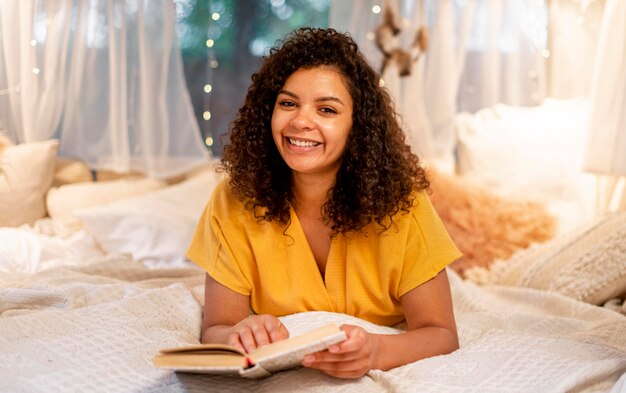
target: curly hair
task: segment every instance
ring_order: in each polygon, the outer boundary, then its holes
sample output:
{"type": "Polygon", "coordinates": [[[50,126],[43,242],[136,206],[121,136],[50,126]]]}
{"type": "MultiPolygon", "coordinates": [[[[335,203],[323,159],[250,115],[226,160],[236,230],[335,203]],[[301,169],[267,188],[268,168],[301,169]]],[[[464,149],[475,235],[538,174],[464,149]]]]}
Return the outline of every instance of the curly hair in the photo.
{"type": "Polygon", "coordinates": [[[269,221],[275,220],[288,226],[290,222],[289,207],[293,197],[291,186],[291,170],[283,160],[273,140],[271,126],[272,113],[279,92],[289,76],[300,68],[309,69],[326,65],[340,72],[346,82],[353,101],[353,114],[352,125],[334,187],[329,192],[327,201],[322,208],[322,217],[331,227],[332,235],[360,230],[375,220],[385,230],[392,225],[394,215],[400,211],[407,211],[414,201],[414,191],[429,188],[429,182],[417,156],[413,154],[407,144],[390,96],[379,84],[379,76],[368,63],[352,38],[333,29],[301,28],[288,35],[286,39],[270,50],[258,72],[254,74],[244,103],[230,128],[229,142],[225,147],[220,166],[229,176],[232,191],[258,219],[269,221]]]}

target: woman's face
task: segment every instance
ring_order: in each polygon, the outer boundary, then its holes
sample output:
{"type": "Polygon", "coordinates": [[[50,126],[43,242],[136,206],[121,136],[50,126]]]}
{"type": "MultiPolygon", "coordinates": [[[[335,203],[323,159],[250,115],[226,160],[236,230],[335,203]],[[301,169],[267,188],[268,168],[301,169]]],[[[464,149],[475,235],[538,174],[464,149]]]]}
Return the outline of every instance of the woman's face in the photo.
{"type": "Polygon", "coordinates": [[[342,75],[332,68],[323,66],[309,69],[299,69],[289,76],[279,93],[274,107],[271,124],[274,141],[283,159],[294,172],[300,174],[322,174],[335,175],[339,169],[349,133],[352,125],[353,101],[342,75]]]}

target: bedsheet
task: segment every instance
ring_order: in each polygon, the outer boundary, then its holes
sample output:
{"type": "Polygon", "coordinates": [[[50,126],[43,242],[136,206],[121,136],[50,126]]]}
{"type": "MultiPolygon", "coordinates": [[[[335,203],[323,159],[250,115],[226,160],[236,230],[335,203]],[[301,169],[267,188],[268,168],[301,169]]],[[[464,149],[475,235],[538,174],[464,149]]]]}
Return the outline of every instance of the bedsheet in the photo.
{"type": "MultiPolygon", "coordinates": [[[[150,360],[162,348],[198,342],[204,273],[193,267],[150,269],[126,255],[107,255],[80,266],[55,266],[33,273],[0,273],[0,392],[213,392],[507,392],[618,392],[626,386],[626,380],[622,376],[626,371],[626,318],[613,311],[583,303],[554,293],[531,289],[477,285],[461,280],[453,271],[449,272],[461,345],[460,349],[451,354],[418,361],[386,372],[374,370],[358,380],[339,380],[306,368],[285,371],[261,380],[250,381],[232,377],[179,374],[154,368],[150,360]]],[[[374,333],[398,333],[397,329],[371,324],[346,315],[323,312],[309,312],[281,317],[292,336],[328,322],[357,324],[374,333]]]]}

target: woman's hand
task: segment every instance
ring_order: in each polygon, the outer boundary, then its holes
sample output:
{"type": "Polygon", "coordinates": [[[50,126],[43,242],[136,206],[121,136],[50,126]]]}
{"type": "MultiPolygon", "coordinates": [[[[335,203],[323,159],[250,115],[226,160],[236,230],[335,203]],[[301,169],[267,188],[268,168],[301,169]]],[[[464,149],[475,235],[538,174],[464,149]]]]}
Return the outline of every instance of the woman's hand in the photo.
{"type": "Polygon", "coordinates": [[[259,347],[266,345],[273,342],[285,339],[289,337],[289,333],[285,326],[280,321],[277,317],[267,314],[262,315],[252,315],[242,320],[231,328],[227,338],[227,344],[234,346],[248,353],[259,347]]]}
{"type": "Polygon", "coordinates": [[[342,325],[341,328],[347,334],[347,339],[340,343],[329,347],[328,350],[309,355],[303,361],[304,366],[317,369],[331,376],[342,378],[357,378],[362,376],[370,370],[375,368],[375,362],[379,349],[379,337],[367,332],[362,328],[351,325],[342,325]]]}

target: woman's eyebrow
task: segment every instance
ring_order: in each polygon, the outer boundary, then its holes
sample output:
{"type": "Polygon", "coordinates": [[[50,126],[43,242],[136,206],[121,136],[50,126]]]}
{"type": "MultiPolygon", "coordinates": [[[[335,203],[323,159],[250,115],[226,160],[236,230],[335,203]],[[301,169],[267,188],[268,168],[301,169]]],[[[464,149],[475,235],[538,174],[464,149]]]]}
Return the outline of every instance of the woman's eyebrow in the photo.
{"type": "MultiPolygon", "coordinates": [[[[323,96],[325,97],[320,97],[315,99],[315,102],[319,102],[332,101],[336,102],[342,105],[345,105],[342,100],[336,97],[332,96],[323,96]]],[[[280,95],[281,94],[287,95],[293,98],[298,98],[300,97],[296,94],[287,90],[281,90],[277,93],[280,95]]]]}

